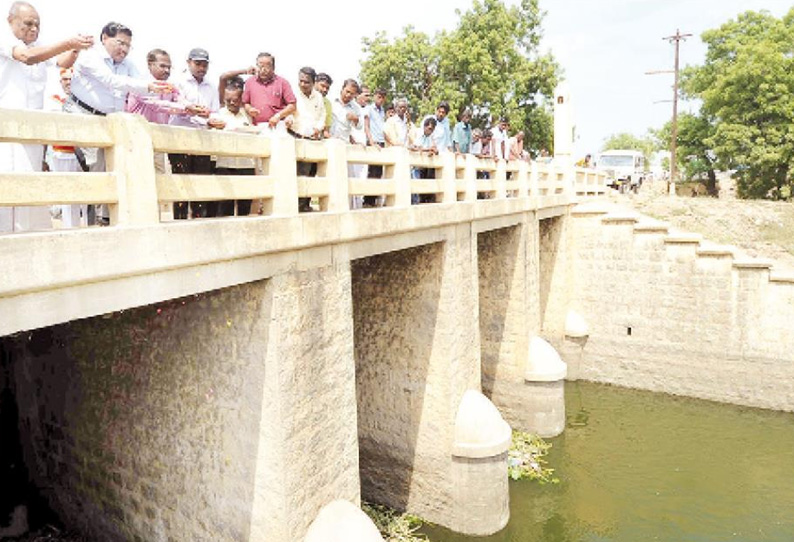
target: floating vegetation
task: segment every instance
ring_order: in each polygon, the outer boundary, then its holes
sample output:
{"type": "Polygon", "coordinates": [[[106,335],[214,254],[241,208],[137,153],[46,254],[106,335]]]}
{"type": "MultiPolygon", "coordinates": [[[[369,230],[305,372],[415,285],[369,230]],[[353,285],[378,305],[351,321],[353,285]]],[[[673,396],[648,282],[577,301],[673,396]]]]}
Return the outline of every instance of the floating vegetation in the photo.
{"type": "Polygon", "coordinates": [[[559,479],[553,476],[554,470],[547,467],[545,457],[552,445],[538,436],[519,431],[513,431],[512,438],[512,443],[508,453],[508,474],[511,480],[531,479],[537,481],[541,484],[559,484],[559,479]]]}
{"type": "Polygon", "coordinates": [[[386,542],[428,542],[429,540],[425,535],[415,533],[422,525],[423,521],[418,517],[410,514],[397,512],[385,506],[381,505],[363,502],[362,509],[373,521],[386,542]]]}

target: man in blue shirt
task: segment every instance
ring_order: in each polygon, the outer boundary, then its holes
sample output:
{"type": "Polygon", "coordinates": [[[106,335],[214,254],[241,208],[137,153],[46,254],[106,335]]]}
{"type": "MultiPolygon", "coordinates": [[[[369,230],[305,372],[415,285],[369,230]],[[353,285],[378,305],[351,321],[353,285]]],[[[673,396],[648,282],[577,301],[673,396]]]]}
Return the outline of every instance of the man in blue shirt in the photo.
{"type": "MultiPolygon", "coordinates": [[[[382,88],[377,88],[374,94],[374,101],[364,109],[364,129],[368,146],[376,146],[381,148],[385,147],[384,126],[386,119],[384,104],[386,100],[386,90],[382,88]]],[[[380,179],[383,175],[383,165],[370,165],[368,171],[368,178],[380,179]]],[[[362,204],[366,207],[373,207],[377,205],[379,197],[375,196],[364,196],[362,204]]]]}
{"type": "Polygon", "coordinates": [[[457,153],[469,153],[472,139],[472,132],[470,124],[471,112],[468,108],[462,112],[459,120],[454,127],[453,136],[453,151],[457,153]]]}

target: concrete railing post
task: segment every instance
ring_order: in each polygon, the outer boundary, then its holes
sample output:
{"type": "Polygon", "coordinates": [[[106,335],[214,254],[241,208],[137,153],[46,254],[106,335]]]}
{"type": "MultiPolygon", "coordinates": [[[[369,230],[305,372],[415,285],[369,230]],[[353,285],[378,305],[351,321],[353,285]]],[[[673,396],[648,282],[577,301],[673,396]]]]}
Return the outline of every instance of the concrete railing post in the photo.
{"type": "Polygon", "coordinates": [[[564,186],[563,193],[570,198],[575,198],[577,193],[576,188],[576,167],[572,164],[570,164],[565,167],[563,176],[564,182],[564,186]]]}
{"type": "Polygon", "coordinates": [[[290,137],[274,137],[271,142],[271,153],[270,176],[275,180],[272,211],[274,216],[293,216],[298,214],[298,194],[296,160],[295,140],[290,137]]]}
{"type": "Polygon", "coordinates": [[[507,162],[504,160],[500,159],[496,161],[495,184],[495,199],[506,199],[506,182],[507,170],[506,172],[507,162]]]}
{"type": "Polygon", "coordinates": [[[395,148],[396,155],[394,169],[394,178],[395,194],[393,202],[393,207],[410,207],[411,203],[411,176],[410,153],[405,147],[395,148]]]}
{"type": "Polygon", "coordinates": [[[330,139],[325,142],[327,149],[327,158],[326,177],[328,181],[328,212],[346,212],[350,210],[349,181],[346,144],[342,141],[338,139],[330,139]]]}
{"type": "Polygon", "coordinates": [[[530,169],[529,174],[529,185],[530,197],[535,198],[536,205],[539,205],[538,198],[540,194],[539,189],[539,171],[541,164],[537,162],[533,162],[530,169]]]}
{"type": "Polygon", "coordinates": [[[456,155],[452,152],[445,152],[441,154],[442,166],[442,172],[441,177],[443,184],[442,203],[453,203],[457,201],[456,176],[456,155]]]}
{"type": "Polygon", "coordinates": [[[519,164],[518,173],[518,197],[526,197],[529,195],[530,185],[530,167],[528,162],[522,160],[519,164]]]}
{"type": "Polygon", "coordinates": [[[114,173],[117,181],[118,203],[110,206],[111,223],[115,225],[140,225],[159,223],[158,198],[154,164],[153,144],[147,129],[147,122],[142,117],[124,114],[111,114],[107,118],[114,145],[106,150],[106,162],[108,171],[114,173]]]}
{"type": "Polygon", "coordinates": [[[465,192],[464,201],[470,202],[472,201],[476,201],[477,197],[477,189],[476,185],[477,179],[477,165],[480,160],[471,154],[467,154],[465,158],[464,178],[465,184],[465,192]]]}

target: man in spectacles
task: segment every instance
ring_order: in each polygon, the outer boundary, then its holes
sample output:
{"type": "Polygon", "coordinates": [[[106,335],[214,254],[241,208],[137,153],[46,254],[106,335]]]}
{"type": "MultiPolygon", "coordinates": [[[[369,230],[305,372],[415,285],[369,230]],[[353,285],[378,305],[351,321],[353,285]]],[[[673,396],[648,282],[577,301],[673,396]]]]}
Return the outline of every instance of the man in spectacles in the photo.
{"type": "Polygon", "coordinates": [[[275,129],[279,123],[295,112],[297,100],[288,82],[275,73],[275,57],[268,53],[260,53],[257,57],[256,62],[257,74],[246,81],[244,86],[243,101],[246,111],[257,125],[268,125],[271,129],[275,129]]]}
{"type": "MultiPolygon", "coordinates": [[[[132,45],[132,32],[128,27],[116,22],[110,22],[103,27],[101,33],[101,47],[95,47],[80,56],[75,63],[71,87],[71,94],[64,107],[65,111],[72,113],[104,116],[110,113],[123,111],[125,107],[126,97],[129,92],[143,93],[148,92],[161,94],[171,92],[172,86],[166,81],[150,80],[142,78],[139,71],[127,58],[132,45]]],[[[104,149],[86,148],[76,148],[75,153],[84,171],[105,171],[104,149]]],[[[91,205],[88,210],[88,224],[108,225],[109,221],[107,206],[101,205],[95,215],[91,205]]]]}

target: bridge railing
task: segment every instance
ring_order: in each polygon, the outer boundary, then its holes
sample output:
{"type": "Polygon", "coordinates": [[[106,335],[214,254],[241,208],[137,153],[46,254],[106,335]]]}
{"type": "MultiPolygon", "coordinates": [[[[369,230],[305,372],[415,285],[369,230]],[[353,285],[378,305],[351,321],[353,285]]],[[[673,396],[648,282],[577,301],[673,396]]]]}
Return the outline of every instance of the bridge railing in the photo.
{"type": "Polygon", "coordinates": [[[73,145],[106,149],[107,173],[32,173],[0,172],[0,207],[64,204],[109,204],[112,225],[137,225],[160,223],[160,208],[176,201],[261,200],[264,215],[285,216],[298,215],[298,197],[317,198],[321,212],[350,212],[352,200],[361,196],[381,196],[385,207],[409,207],[418,200],[411,195],[434,194],[436,203],[473,202],[482,199],[535,198],[537,206],[559,205],[562,199],[603,194],[607,190],[604,176],[596,171],[519,161],[506,162],[449,153],[431,156],[396,147],[381,149],[349,145],[337,140],[318,142],[207,130],[201,130],[149,124],[141,117],[119,113],[106,117],[58,113],[0,110],[0,141],[33,144],[73,145]],[[154,153],[172,153],[255,158],[258,164],[256,176],[197,175],[157,173],[154,166],[154,153]],[[378,179],[361,178],[353,165],[380,166],[384,175],[378,179]],[[297,162],[315,163],[315,175],[298,174],[297,162]]]}

